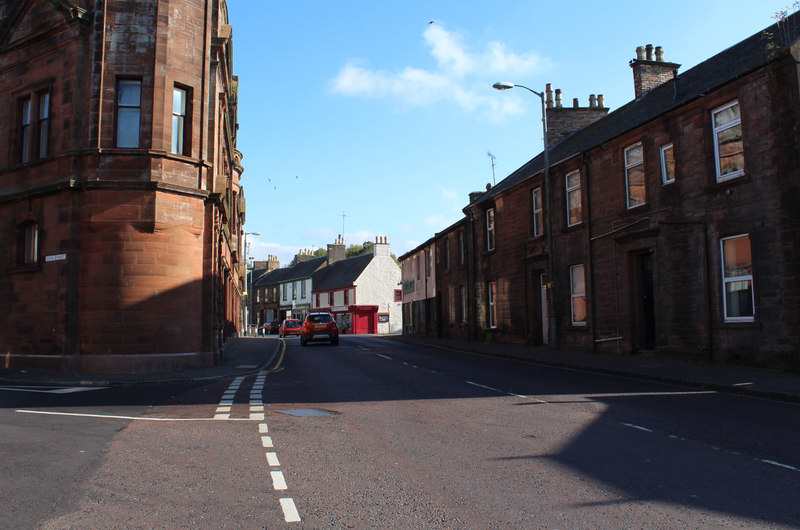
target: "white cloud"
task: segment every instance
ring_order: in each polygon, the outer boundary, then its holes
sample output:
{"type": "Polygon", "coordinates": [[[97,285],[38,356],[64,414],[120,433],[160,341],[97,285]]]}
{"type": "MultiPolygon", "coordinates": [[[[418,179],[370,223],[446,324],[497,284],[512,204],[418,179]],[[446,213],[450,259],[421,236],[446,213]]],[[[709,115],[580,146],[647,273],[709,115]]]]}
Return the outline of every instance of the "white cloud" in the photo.
{"type": "Polygon", "coordinates": [[[368,69],[361,60],[349,60],[330,83],[331,91],[349,96],[388,99],[409,106],[429,106],[437,103],[452,101],[465,111],[471,112],[480,111],[494,119],[499,119],[506,115],[522,113],[523,107],[518,96],[499,97],[491,92],[490,85],[504,75],[516,78],[524,78],[547,67],[548,61],[535,52],[518,53],[508,50],[506,45],[496,41],[485,44],[484,51],[473,53],[465,43],[468,37],[466,33],[449,32],[441,23],[428,24],[423,36],[437,65],[435,69],[423,69],[411,66],[395,71],[368,69]]]}

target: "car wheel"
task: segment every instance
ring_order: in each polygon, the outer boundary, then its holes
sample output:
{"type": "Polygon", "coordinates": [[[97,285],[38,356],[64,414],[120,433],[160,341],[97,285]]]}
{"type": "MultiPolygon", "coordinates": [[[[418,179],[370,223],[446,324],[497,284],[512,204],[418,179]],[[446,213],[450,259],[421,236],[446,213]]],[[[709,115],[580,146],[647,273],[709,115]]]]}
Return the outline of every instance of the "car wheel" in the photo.
{"type": "Polygon", "coordinates": [[[307,340],[306,340],[302,337],[300,337],[300,342],[303,347],[307,346],[307,340]]]}
{"type": "Polygon", "coordinates": [[[331,339],[331,345],[339,345],[339,339],[338,337],[331,339]]]}

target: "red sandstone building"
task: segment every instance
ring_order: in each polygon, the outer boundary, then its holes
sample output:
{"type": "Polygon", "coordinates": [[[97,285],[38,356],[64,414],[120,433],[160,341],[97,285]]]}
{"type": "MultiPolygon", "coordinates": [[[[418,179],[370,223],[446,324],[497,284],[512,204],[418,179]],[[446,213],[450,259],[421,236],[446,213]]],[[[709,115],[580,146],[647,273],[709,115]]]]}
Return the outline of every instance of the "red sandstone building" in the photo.
{"type": "MultiPolygon", "coordinates": [[[[796,14],[682,73],[677,64],[665,62],[661,49],[641,48],[632,62],[635,100],[608,114],[600,98],[591,99],[589,108],[563,108],[547,87],[547,113],[552,140],[548,148],[551,208],[547,208],[543,153],[485,192],[471,194],[463,221],[435,236],[436,294],[441,336],[626,353],[646,351],[712,361],[728,361],[793,368],[800,367],[800,141],[800,14],[796,14]],[[467,240],[466,266],[454,266],[452,258],[460,238],[467,240]],[[552,244],[547,244],[547,219],[552,223],[552,244]]],[[[405,286],[416,269],[403,263],[405,286]]]]}
{"type": "Polygon", "coordinates": [[[240,187],[241,155],[236,149],[237,119],[237,78],[232,75],[231,29],[224,0],[81,0],[53,2],[45,0],[0,0],[0,167],[0,348],[3,368],[27,367],[88,372],[150,371],[211,365],[239,327],[242,264],[238,238],[244,218],[244,199],[240,187]]]}

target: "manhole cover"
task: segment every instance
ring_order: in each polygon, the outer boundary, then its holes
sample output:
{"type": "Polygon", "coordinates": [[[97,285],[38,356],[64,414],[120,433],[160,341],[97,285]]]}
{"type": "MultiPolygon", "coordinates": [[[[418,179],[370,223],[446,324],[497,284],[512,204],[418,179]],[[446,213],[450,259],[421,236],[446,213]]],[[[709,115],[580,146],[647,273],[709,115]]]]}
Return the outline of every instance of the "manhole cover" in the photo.
{"type": "Polygon", "coordinates": [[[283,414],[290,415],[298,417],[308,417],[321,416],[334,415],[338,413],[319,409],[296,409],[294,410],[285,410],[277,411],[283,414]]]}

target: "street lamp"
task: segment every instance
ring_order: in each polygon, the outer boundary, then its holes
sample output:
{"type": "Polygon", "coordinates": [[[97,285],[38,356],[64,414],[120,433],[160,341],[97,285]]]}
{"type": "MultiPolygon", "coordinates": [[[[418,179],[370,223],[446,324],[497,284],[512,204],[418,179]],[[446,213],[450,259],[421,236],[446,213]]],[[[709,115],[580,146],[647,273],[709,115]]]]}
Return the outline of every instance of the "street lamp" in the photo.
{"type": "Polygon", "coordinates": [[[252,280],[252,272],[248,273],[249,251],[249,247],[247,243],[247,236],[250,235],[260,236],[262,234],[258,232],[244,232],[245,261],[246,271],[246,286],[245,284],[247,300],[245,307],[245,315],[246,335],[250,336],[250,315],[252,308],[252,298],[251,294],[252,280]]]}
{"type": "Polygon", "coordinates": [[[546,244],[548,252],[547,261],[547,274],[549,341],[553,348],[558,348],[557,325],[557,318],[555,304],[555,298],[553,286],[554,278],[553,252],[550,181],[549,176],[549,167],[547,125],[547,119],[545,99],[545,93],[533,90],[527,86],[506,82],[497,82],[492,87],[497,90],[506,90],[514,88],[522,88],[539,97],[541,101],[544,153],[544,189],[546,214],[544,217],[546,244]]]}

